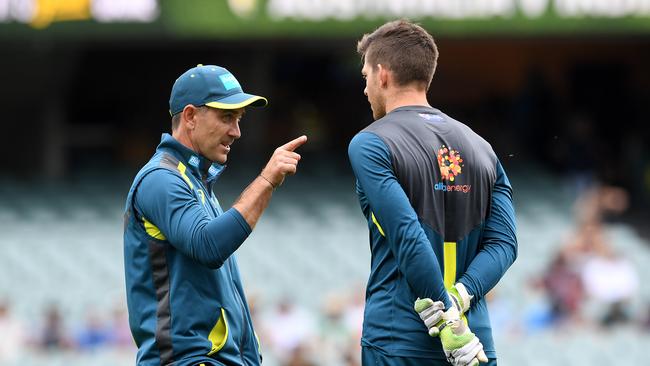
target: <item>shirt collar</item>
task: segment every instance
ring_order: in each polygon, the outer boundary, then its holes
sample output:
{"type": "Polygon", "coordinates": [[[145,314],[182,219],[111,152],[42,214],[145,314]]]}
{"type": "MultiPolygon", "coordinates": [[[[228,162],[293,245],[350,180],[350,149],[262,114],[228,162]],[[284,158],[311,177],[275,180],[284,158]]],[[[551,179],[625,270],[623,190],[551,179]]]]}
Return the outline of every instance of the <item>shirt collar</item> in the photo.
{"type": "Polygon", "coordinates": [[[431,113],[438,114],[442,113],[437,109],[432,107],[427,106],[413,105],[406,105],[408,106],[403,106],[393,109],[390,113],[402,111],[413,111],[427,113],[431,113]]]}
{"type": "Polygon", "coordinates": [[[209,182],[215,181],[221,174],[224,170],[226,166],[211,161],[182,144],[168,133],[163,133],[160,144],[158,145],[157,150],[162,150],[171,153],[182,161],[193,174],[202,180],[205,179],[209,182]]]}

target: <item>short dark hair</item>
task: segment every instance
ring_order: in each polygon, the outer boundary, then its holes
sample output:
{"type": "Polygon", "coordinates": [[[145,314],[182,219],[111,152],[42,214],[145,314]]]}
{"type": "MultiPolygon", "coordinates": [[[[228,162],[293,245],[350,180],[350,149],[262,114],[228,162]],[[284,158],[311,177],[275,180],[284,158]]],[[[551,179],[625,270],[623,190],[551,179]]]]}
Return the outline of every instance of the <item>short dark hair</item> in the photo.
{"type": "Polygon", "coordinates": [[[398,85],[403,86],[416,83],[428,90],[436,68],[438,55],[437,47],[432,36],[424,29],[420,25],[412,23],[404,19],[387,22],[370,34],[365,34],[357,44],[357,52],[362,56],[362,62],[366,61],[374,67],[379,63],[392,72],[398,85]]]}

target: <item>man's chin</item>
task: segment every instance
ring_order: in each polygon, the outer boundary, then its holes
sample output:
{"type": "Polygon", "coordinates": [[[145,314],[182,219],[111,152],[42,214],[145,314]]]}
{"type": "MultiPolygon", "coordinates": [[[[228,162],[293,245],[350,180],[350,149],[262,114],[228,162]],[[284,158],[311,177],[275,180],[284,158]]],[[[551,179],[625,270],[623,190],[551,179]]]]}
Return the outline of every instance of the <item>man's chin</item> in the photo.
{"type": "Polygon", "coordinates": [[[214,159],[211,159],[213,163],[217,163],[222,165],[226,163],[227,159],[227,155],[223,154],[222,156],[221,154],[216,156],[215,155],[214,159]]]}

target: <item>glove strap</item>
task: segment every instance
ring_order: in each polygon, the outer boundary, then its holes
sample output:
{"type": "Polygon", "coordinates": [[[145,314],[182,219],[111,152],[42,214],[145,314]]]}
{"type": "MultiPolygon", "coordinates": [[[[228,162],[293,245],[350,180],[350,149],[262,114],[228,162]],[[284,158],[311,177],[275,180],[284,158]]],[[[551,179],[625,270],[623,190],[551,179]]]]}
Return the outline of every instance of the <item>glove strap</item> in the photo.
{"type": "Polygon", "coordinates": [[[437,326],[440,332],[449,325],[453,324],[455,322],[453,321],[441,321],[441,325],[439,325],[437,326]]]}
{"type": "Polygon", "coordinates": [[[461,282],[457,282],[450,291],[450,298],[454,305],[461,313],[465,313],[469,309],[471,301],[473,296],[469,294],[465,286],[461,282]]]}
{"type": "Polygon", "coordinates": [[[463,304],[460,303],[460,299],[453,295],[454,294],[449,294],[449,298],[452,303],[454,308],[458,309],[459,311],[463,311],[463,304]]]}

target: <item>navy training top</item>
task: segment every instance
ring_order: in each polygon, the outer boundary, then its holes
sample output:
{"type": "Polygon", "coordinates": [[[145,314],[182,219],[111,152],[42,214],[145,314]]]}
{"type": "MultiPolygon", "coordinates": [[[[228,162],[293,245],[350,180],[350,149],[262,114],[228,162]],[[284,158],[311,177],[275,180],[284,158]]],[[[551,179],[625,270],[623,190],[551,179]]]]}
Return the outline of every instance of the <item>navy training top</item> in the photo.
{"type": "Polygon", "coordinates": [[[394,356],[445,359],[439,338],[430,337],[425,326],[413,308],[416,297],[445,301],[446,307],[451,306],[445,290],[460,281],[474,297],[467,315],[469,327],[480,339],[489,358],[496,358],[485,296],[496,284],[517,257],[516,228],[511,187],[504,170],[490,145],[468,127],[433,108],[421,106],[406,106],[395,109],[357,134],[349,144],[349,159],[356,178],[356,192],[370,231],[371,271],[367,286],[362,345],[375,348],[386,354],[394,356]]]}
{"type": "Polygon", "coordinates": [[[124,252],[127,302],[131,332],[138,347],[137,365],[171,365],[180,366],[201,364],[258,365],[262,362],[257,341],[234,253],[249,235],[251,228],[239,212],[232,208],[223,212],[212,189],[223,167],[210,161],[184,146],[168,134],[164,134],[155,154],[137,175],[128,194],[125,211],[124,252]]]}

